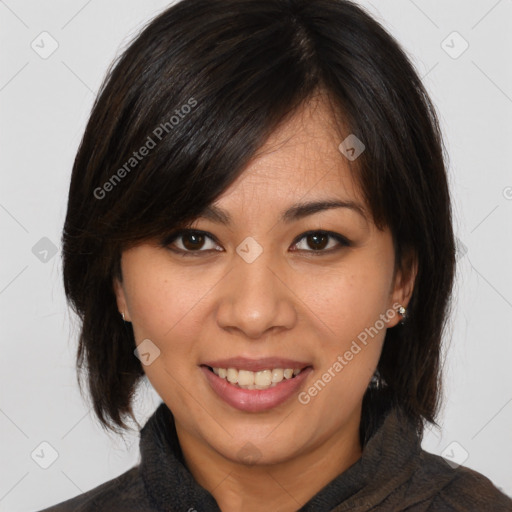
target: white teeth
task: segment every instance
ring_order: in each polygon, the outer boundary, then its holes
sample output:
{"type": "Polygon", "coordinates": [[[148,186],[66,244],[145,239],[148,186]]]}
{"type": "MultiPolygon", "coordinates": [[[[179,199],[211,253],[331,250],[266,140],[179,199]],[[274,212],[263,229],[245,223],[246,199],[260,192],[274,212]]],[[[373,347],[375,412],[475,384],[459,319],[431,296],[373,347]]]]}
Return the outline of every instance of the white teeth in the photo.
{"type": "Polygon", "coordinates": [[[274,386],[285,379],[288,380],[302,372],[300,368],[291,368],[283,369],[279,368],[271,369],[267,369],[255,372],[247,370],[238,370],[234,368],[219,368],[217,367],[212,369],[215,374],[233,384],[245,389],[267,389],[274,386]]]}
{"type": "Polygon", "coordinates": [[[276,383],[282,381],[283,379],[284,374],[284,370],[282,369],[273,369],[272,372],[272,382],[276,383]]]}
{"type": "Polygon", "coordinates": [[[247,386],[252,385],[255,383],[255,375],[253,372],[244,370],[239,370],[238,372],[238,376],[237,383],[242,386],[243,385],[247,386]]]}
{"type": "Polygon", "coordinates": [[[233,368],[229,368],[228,370],[227,368],[227,379],[230,383],[235,384],[237,383],[238,376],[238,372],[237,370],[233,368]]]}
{"type": "Polygon", "coordinates": [[[270,370],[262,370],[264,371],[259,371],[255,373],[254,380],[254,384],[258,386],[262,386],[267,387],[272,383],[272,371],[270,370]]]}

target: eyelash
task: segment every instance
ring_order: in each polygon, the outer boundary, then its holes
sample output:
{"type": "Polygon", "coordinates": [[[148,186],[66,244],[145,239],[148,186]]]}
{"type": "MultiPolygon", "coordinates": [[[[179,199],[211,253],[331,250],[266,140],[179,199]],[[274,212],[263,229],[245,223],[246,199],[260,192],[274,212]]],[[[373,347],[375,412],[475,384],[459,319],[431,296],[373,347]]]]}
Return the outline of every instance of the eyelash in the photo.
{"type": "MultiPolygon", "coordinates": [[[[194,251],[188,250],[178,249],[170,247],[173,242],[183,236],[189,234],[195,234],[202,235],[219,245],[218,241],[211,235],[204,231],[191,229],[182,229],[172,233],[161,242],[161,246],[168,249],[173,252],[177,253],[184,257],[194,257],[201,256],[201,253],[207,253],[213,250],[198,250],[194,251]]],[[[331,248],[326,250],[322,249],[318,250],[297,250],[300,252],[312,253],[313,256],[321,256],[327,254],[331,254],[339,250],[344,247],[349,247],[353,244],[348,239],[337,233],[323,230],[311,230],[301,234],[292,245],[297,245],[300,241],[309,236],[315,234],[325,235],[335,240],[339,243],[339,247],[331,248]]]]}

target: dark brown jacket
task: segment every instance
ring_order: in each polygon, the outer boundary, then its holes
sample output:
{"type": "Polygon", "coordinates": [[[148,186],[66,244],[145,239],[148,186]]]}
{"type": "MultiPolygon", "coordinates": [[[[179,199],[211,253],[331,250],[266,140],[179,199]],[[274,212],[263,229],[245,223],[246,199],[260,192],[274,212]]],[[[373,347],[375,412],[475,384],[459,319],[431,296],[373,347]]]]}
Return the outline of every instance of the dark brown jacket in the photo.
{"type": "MultiPolygon", "coordinates": [[[[385,417],[382,423],[363,448],[362,457],[347,470],[334,479],[298,510],[302,512],[382,511],[435,512],[466,511],[477,512],[512,511],[512,500],[501,492],[484,476],[462,465],[454,469],[442,457],[422,451],[420,439],[413,426],[401,417],[397,410],[392,409],[385,417]]],[[[180,512],[212,512],[220,510],[213,496],[196,482],[184,464],[175,429],[172,415],[163,401],[141,430],[140,447],[141,459],[139,464],[121,475],[89,491],[39,512],[144,512],[157,511],[180,512]]]]}

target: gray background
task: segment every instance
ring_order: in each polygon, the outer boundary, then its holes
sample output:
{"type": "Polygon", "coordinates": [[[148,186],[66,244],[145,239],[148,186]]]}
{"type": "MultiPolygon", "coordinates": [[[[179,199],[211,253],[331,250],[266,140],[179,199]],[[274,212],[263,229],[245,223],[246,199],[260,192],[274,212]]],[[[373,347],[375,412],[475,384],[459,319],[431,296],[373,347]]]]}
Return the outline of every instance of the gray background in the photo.
{"type": "MultiPolygon", "coordinates": [[[[2,236],[0,277],[1,373],[0,422],[1,436],[0,511],[38,510],[88,490],[126,471],[138,462],[138,431],[119,439],[103,432],[93,417],[90,404],[83,401],[77,388],[74,364],[77,334],[76,324],[65,303],[61,277],[60,240],[71,167],[94,97],[111,61],[147,21],[170,4],[164,1],[110,0],[36,1],[0,0],[0,135],[2,184],[0,192],[0,220],[2,236]],[[59,47],[48,56],[53,44],[59,47]]],[[[512,357],[512,175],[509,155],[512,127],[512,72],[510,64],[512,0],[448,1],[405,0],[361,1],[402,44],[413,60],[439,112],[450,160],[449,176],[454,202],[455,226],[460,248],[454,312],[449,331],[452,335],[445,363],[445,402],[439,419],[443,431],[428,431],[422,446],[429,451],[444,455],[452,465],[464,460],[464,464],[488,476],[496,485],[512,496],[512,387],[510,377],[512,357]]],[[[160,399],[146,382],[138,394],[136,410],[139,422],[144,423],[160,399]]]]}

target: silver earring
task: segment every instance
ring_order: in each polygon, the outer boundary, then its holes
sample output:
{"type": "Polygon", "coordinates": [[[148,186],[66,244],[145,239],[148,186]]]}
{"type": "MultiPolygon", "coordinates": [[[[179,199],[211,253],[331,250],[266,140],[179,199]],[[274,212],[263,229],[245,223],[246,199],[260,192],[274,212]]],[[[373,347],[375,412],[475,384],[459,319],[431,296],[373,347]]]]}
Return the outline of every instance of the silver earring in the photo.
{"type": "Polygon", "coordinates": [[[382,380],[380,374],[380,372],[376,369],[372,377],[368,386],[369,389],[380,389],[382,386],[382,380]]]}
{"type": "Polygon", "coordinates": [[[124,312],[121,312],[122,318],[124,322],[126,321],[125,318],[124,312]]]}
{"type": "Polygon", "coordinates": [[[401,325],[402,324],[404,323],[407,316],[407,310],[404,306],[400,305],[398,312],[402,317],[402,318],[400,321],[401,325]]]}

